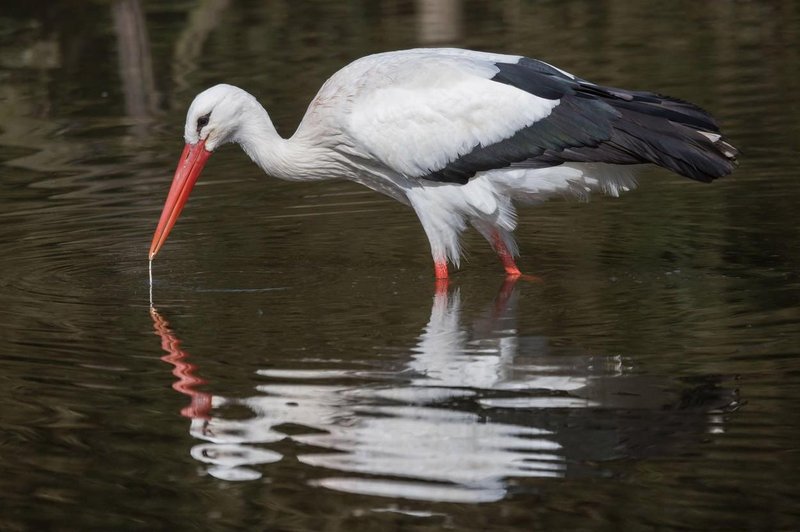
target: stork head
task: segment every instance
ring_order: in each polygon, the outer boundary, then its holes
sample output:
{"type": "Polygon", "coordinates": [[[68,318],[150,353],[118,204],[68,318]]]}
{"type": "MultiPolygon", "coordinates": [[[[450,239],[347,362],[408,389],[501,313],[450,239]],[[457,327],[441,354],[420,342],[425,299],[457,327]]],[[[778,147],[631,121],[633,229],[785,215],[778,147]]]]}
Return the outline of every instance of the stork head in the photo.
{"type": "Polygon", "coordinates": [[[247,109],[251,109],[254,102],[254,97],[245,91],[234,86],[225,84],[219,84],[205,90],[197,95],[190,106],[187,114],[184,132],[184,139],[187,145],[194,145],[203,142],[206,150],[211,151],[224,143],[235,142],[240,125],[244,122],[243,116],[247,109]]]}
{"type": "Polygon", "coordinates": [[[207,161],[214,149],[223,144],[236,141],[247,110],[253,108],[254,97],[243,90],[230,85],[220,84],[208,89],[197,95],[190,106],[187,115],[184,132],[185,147],[178,163],[162,213],[150,247],[149,258],[153,259],[165,241],[187,201],[189,196],[207,161]]]}

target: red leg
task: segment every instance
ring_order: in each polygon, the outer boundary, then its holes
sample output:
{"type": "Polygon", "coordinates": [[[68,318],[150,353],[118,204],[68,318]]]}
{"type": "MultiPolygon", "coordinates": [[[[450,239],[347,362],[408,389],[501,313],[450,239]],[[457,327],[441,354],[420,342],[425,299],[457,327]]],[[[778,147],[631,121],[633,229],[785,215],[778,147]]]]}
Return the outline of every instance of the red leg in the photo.
{"type": "Polygon", "coordinates": [[[446,261],[435,261],[434,268],[435,266],[435,273],[436,279],[448,279],[449,277],[448,269],[446,261]]]}
{"type": "Polygon", "coordinates": [[[449,275],[446,261],[435,261],[434,268],[435,266],[435,272],[436,280],[435,289],[437,294],[446,294],[449,287],[449,275]]]}
{"type": "MultiPolygon", "coordinates": [[[[508,248],[503,240],[500,236],[499,232],[495,230],[492,236],[493,245],[495,250],[502,262],[507,276],[507,280],[514,280],[521,279],[531,281],[542,282],[542,279],[536,276],[522,274],[515,262],[513,255],[508,248]]],[[[513,287],[513,283],[509,286],[513,287]]]]}
{"type": "Polygon", "coordinates": [[[495,230],[492,235],[493,245],[495,250],[503,264],[506,274],[509,276],[520,277],[522,274],[515,262],[513,255],[508,248],[498,232],[495,230]]]}

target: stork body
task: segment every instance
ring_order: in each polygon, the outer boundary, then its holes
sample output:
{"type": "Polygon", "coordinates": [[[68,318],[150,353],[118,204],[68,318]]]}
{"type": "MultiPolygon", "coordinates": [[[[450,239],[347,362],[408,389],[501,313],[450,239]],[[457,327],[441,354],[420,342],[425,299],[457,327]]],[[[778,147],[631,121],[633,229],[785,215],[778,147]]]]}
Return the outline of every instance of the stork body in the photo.
{"type": "Polygon", "coordinates": [[[512,235],[516,225],[515,201],[538,202],[555,195],[585,197],[594,190],[615,196],[636,186],[633,173],[638,164],[655,164],[695,180],[707,182],[733,171],[737,150],[724,140],[713,118],[694,104],[650,93],[604,87],[585,81],[546,63],[524,57],[453,49],[415,49],[365,56],[337,72],[321,87],[292,138],[280,138],[264,108],[247,92],[229,85],[216,85],[197,95],[188,112],[185,129],[186,145],[149,252],[151,261],[167,237],[208,157],[220,145],[234,141],[269,175],[291,181],[350,179],[410,206],[417,214],[429,240],[437,278],[448,277],[448,261],[458,267],[460,259],[459,237],[469,224],[476,228],[496,250],[508,275],[520,275],[514,260],[518,250],[512,235]]]}

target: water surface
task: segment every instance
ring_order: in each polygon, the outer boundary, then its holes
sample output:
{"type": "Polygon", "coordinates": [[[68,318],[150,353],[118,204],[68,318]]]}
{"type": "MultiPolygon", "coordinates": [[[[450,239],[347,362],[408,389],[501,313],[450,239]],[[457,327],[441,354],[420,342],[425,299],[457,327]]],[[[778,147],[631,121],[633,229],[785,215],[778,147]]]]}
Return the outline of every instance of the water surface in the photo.
{"type": "Polygon", "coordinates": [[[0,11],[0,295],[0,434],[0,528],[7,529],[456,529],[697,528],[790,529],[798,525],[800,297],[797,164],[800,112],[797,106],[800,10],[793,2],[349,2],[180,2],[117,0],[101,3],[31,1],[0,11]],[[521,267],[541,281],[510,283],[479,235],[467,236],[468,259],[446,292],[435,292],[426,238],[409,209],[350,183],[290,184],[264,177],[236,147],[221,150],[210,162],[184,214],[154,265],[151,303],[146,253],[180,149],[184,110],[195,93],[220,80],[243,86],[263,100],[282,134],[290,134],[319,85],[340,66],[366,53],[436,43],[532,55],[598,82],[633,88],[650,88],[695,101],[712,111],[744,155],[736,174],[707,186],[653,169],[642,174],[640,189],[617,199],[594,197],[590,203],[554,202],[520,211],[521,267]]]}

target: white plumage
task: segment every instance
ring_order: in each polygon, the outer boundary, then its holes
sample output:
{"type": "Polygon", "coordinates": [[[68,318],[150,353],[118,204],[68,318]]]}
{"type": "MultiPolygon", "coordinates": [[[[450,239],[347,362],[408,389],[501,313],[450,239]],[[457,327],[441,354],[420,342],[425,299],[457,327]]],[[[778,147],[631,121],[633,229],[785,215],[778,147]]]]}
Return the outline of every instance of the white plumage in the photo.
{"type": "MultiPolygon", "coordinates": [[[[477,145],[487,146],[499,142],[548,115],[559,101],[541,98],[508,85],[496,83],[490,79],[497,71],[492,62],[447,55],[419,61],[422,50],[417,53],[372,55],[359,61],[370,65],[379,65],[367,71],[372,74],[356,85],[336,83],[340,96],[332,96],[339,105],[340,126],[360,154],[366,154],[395,171],[410,177],[420,177],[442,168],[449,162],[469,152],[477,145]]],[[[347,67],[339,74],[349,74],[347,67]]]]}
{"type": "Polygon", "coordinates": [[[185,129],[186,146],[150,250],[151,261],[174,224],[209,154],[222,143],[237,142],[258,166],[272,176],[289,180],[350,179],[413,207],[429,239],[438,278],[447,278],[447,262],[460,265],[459,235],[472,224],[496,249],[509,275],[520,275],[513,258],[517,250],[512,234],[516,225],[515,201],[540,201],[554,195],[586,195],[597,190],[614,196],[635,186],[632,170],[637,164],[654,163],[703,182],[731,172],[737,151],[723,139],[711,116],[689,103],[652,94],[598,86],[542,62],[522,57],[452,49],[418,49],[372,55],[355,61],[332,76],[318,92],[293,137],[281,139],[266,112],[251,94],[230,85],[217,85],[197,95],[188,112],[185,129]]]}

